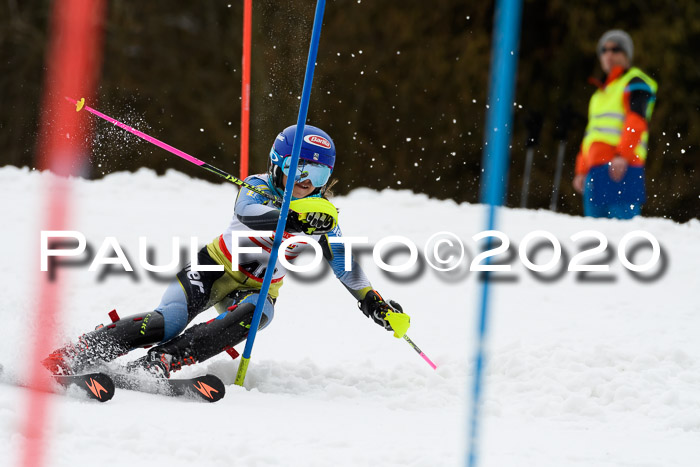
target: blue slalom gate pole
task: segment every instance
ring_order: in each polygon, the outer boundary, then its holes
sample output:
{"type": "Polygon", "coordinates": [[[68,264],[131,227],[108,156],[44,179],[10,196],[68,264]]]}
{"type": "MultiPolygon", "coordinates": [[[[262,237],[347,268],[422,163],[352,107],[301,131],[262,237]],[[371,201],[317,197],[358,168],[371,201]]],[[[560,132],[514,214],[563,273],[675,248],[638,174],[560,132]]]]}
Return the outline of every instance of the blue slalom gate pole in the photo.
{"type": "MultiPolygon", "coordinates": [[[[487,230],[494,230],[496,222],[496,207],[503,204],[506,185],[509,154],[509,147],[512,125],[512,114],[517,66],[522,4],[522,0],[498,0],[494,16],[494,26],[489,91],[489,107],[486,120],[485,143],[482,162],[484,170],[481,186],[481,202],[488,205],[487,230]]],[[[489,307],[489,272],[485,271],[478,322],[478,340],[475,359],[475,367],[472,391],[472,409],[469,421],[468,456],[467,465],[473,467],[477,465],[479,433],[480,409],[483,373],[485,362],[485,346],[489,307]]]]}
{"type": "Polygon", "coordinates": [[[314,20],[301,99],[296,130],[292,151],[289,176],[286,183],[280,215],[276,228],[274,240],[259,297],[257,303],[244,350],[236,378],[235,384],[242,386],[244,381],[254,342],[260,322],[264,305],[272,279],[285,227],[295,181],[295,177],[300,153],[305,122],[307,115],[320,36],[326,0],[317,0],[314,20]]]}

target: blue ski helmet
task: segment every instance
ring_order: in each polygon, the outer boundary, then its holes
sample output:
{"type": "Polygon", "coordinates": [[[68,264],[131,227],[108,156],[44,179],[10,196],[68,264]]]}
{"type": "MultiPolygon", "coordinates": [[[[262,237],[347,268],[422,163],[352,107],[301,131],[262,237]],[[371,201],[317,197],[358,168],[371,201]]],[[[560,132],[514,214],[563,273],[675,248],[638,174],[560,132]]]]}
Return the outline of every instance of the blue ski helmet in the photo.
{"type": "MultiPolygon", "coordinates": [[[[329,135],[319,128],[305,124],[304,129],[299,161],[295,181],[299,182],[309,179],[316,189],[311,194],[323,194],[333,169],[336,157],[335,145],[329,135]]],[[[284,129],[276,138],[270,152],[270,163],[269,172],[271,185],[281,193],[284,192],[283,176],[289,175],[291,160],[292,149],[297,126],[293,125],[284,129]]]]}

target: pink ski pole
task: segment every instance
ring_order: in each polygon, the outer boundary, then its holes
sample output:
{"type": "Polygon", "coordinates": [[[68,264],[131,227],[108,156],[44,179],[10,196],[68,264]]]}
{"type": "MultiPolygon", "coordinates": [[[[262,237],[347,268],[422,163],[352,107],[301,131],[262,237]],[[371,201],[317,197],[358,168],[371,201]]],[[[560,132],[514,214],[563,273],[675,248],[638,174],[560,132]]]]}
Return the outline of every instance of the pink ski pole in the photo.
{"type": "Polygon", "coordinates": [[[407,334],[404,334],[403,337],[409,344],[431,367],[434,371],[437,367],[437,365],[430,360],[413,341],[409,338],[407,334]]]}
{"type": "Polygon", "coordinates": [[[190,162],[229,181],[254,192],[273,201],[277,206],[281,201],[269,193],[262,191],[258,188],[213,166],[190,155],[161,141],[100,112],[86,105],[82,97],[80,101],[67,97],[66,100],[76,105],[76,112],[84,109],[96,116],[113,124],[132,134],[190,162]]]}

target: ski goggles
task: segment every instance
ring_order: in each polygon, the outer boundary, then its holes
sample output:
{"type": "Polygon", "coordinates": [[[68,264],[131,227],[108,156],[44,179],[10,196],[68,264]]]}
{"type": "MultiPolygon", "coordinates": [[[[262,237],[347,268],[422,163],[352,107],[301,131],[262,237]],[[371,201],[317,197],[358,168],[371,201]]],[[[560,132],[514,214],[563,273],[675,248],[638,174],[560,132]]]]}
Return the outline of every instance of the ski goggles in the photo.
{"type": "MultiPolygon", "coordinates": [[[[332,171],[330,167],[316,162],[313,162],[299,158],[295,180],[296,184],[309,179],[314,187],[319,188],[326,185],[330,177],[332,171]]],[[[286,176],[289,176],[291,161],[291,156],[285,156],[282,166],[283,172],[286,176]]]]}

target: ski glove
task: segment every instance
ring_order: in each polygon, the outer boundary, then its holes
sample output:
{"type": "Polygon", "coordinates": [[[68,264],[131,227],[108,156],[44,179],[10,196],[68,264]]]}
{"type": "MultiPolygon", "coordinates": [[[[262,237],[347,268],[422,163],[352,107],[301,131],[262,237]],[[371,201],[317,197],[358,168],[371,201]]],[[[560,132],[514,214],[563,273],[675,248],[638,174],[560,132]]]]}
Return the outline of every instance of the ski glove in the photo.
{"type": "Polygon", "coordinates": [[[370,290],[366,295],[364,299],[358,302],[358,306],[366,316],[372,319],[386,330],[394,332],[394,337],[399,338],[403,337],[410,325],[410,317],[404,313],[400,304],[392,300],[385,302],[383,298],[374,290],[370,290]]]}
{"type": "Polygon", "coordinates": [[[337,226],[338,212],[336,208],[325,198],[303,198],[294,200],[290,204],[290,209],[287,219],[287,231],[299,233],[304,233],[308,235],[317,234],[325,234],[330,232],[337,226]]]}
{"type": "Polygon", "coordinates": [[[290,210],[287,219],[286,230],[293,233],[318,234],[326,234],[333,230],[335,226],[334,220],[330,215],[320,212],[300,213],[290,210]]]}

